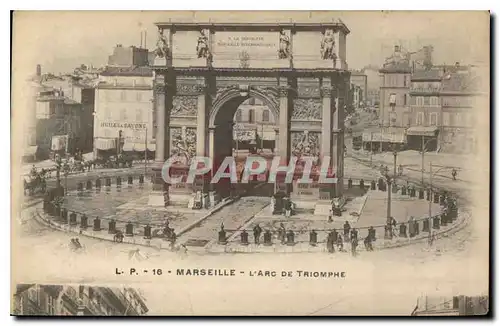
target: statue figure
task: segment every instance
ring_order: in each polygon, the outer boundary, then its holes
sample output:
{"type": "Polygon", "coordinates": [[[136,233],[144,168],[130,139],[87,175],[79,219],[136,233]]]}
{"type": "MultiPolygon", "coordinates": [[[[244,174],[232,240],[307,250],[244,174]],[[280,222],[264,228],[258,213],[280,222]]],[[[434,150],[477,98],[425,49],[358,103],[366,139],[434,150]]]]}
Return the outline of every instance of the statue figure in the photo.
{"type": "Polygon", "coordinates": [[[208,38],[205,34],[203,30],[200,31],[200,37],[199,35],[196,49],[198,58],[207,58],[209,53],[208,44],[208,38]]]}
{"type": "Polygon", "coordinates": [[[321,53],[322,59],[329,59],[336,60],[334,35],[332,30],[326,30],[323,36],[323,38],[321,42],[321,53]]]}
{"type": "Polygon", "coordinates": [[[279,43],[279,58],[281,59],[285,59],[290,57],[290,41],[284,30],[280,30],[279,43]]]}
{"type": "Polygon", "coordinates": [[[169,51],[168,42],[166,38],[163,34],[163,29],[159,29],[158,41],[157,42],[156,56],[160,58],[168,58],[169,56],[169,51]]]}

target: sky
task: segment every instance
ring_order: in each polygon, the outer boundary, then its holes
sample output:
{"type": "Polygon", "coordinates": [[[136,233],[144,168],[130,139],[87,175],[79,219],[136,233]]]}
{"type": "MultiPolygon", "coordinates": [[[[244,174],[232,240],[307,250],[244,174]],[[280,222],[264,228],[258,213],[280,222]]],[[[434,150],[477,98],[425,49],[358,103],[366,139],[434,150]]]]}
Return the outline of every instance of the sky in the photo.
{"type": "Polygon", "coordinates": [[[391,53],[394,45],[399,44],[413,52],[428,43],[434,47],[433,59],[436,64],[447,63],[489,63],[489,14],[485,12],[362,12],[346,11],[342,12],[328,11],[304,12],[255,12],[243,14],[236,12],[209,12],[179,11],[175,12],[157,11],[36,11],[15,12],[13,32],[13,61],[34,72],[36,64],[41,64],[43,72],[61,73],[69,72],[82,63],[97,66],[104,65],[116,44],[140,46],[141,31],[147,31],[147,45],[151,50],[156,43],[157,29],[154,23],[162,21],[207,22],[260,22],[295,21],[324,22],[339,18],[344,22],[351,31],[347,38],[347,61],[350,68],[358,69],[370,64],[380,66],[391,53]]]}

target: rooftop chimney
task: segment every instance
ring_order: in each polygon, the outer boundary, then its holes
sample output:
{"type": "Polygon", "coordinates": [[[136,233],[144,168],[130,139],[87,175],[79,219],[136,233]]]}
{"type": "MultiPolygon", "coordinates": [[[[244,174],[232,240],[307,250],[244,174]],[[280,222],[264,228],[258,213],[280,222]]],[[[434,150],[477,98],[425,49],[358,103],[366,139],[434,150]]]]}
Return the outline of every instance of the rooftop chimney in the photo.
{"type": "Polygon", "coordinates": [[[41,76],[41,65],[39,64],[37,64],[36,69],[36,76],[39,76],[37,77],[41,76]]]}

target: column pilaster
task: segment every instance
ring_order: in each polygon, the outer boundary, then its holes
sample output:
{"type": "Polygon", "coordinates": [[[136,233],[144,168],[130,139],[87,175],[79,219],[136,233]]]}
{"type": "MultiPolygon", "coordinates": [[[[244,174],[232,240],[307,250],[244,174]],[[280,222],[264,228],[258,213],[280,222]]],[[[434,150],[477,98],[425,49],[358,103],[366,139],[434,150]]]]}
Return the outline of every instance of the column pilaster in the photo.
{"type": "MultiPolygon", "coordinates": [[[[278,86],[279,88],[279,137],[278,154],[280,157],[280,161],[282,165],[288,165],[290,160],[290,119],[289,94],[290,88],[289,90],[288,80],[285,78],[280,78],[278,86]]],[[[277,190],[282,191],[289,194],[291,190],[291,185],[277,180],[277,190]]]]}
{"type": "Polygon", "coordinates": [[[154,98],[157,129],[156,127],[156,142],[155,161],[152,168],[153,172],[153,190],[149,197],[148,205],[163,207],[167,206],[169,202],[169,185],[164,182],[162,175],[162,169],[165,162],[169,158],[170,148],[169,138],[170,113],[172,106],[172,101],[173,91],[164,76],[157,76],[157,77],[154,83],[154,98]]]}

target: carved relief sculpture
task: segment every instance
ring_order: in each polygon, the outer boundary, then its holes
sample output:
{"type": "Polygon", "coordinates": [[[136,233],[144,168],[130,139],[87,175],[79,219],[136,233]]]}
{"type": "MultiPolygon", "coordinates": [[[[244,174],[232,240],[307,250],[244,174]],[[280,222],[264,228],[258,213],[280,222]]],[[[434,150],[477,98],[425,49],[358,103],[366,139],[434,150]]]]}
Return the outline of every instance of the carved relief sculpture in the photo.
{"type": "Polygon", "coordinates": [[[318,163],[320,152],[319,133],[297,132],[292,132],[291,137],[292,155],[297,157],[299,161],[303,156],[307,157],[311,157],[315,158],[314,163],[318,163]]]}
{"type": "Polygon", "coordinates": [[[292,115],[292,119],[299,120],[317,120],[321,119],[321,115],[322,103],[320,99],[308,98],[310,99],[299,99],[294,99],[294,106],[292,115]]]}
{"type": "Polygon", "coordinates": [[[290,40],[288,36],[284,30],[280,30],[279,43],[279,58],[282,59],[290,58],[291,57],[290,48],[290,40]]]}
{"type": "Polygon", "coordinates": [[[172,143],[171,156],[177,160],[177,162],[187,165],[191,163],[191,159],[195,156],[196,152],[196,129],[192,128],[186,128],[171,128],[171,135],[172,143]]]}
{"type": "Polygon", "coordinates": [[[169,48],[167,38],[166,38],[163,33],[164,31],[161,27],[159,30],[157,45],[157,48],[155,52],[157,58],[169,58],[169,48]]]}
{"type": "Polygon", "coordinates": [[[208,38],[203,30],[200,31],[200,35],[198,38],[196,50],[198,58],[208,58],[210,53],[209,52],[208,42],[208,38]]]}
{"type": "Polygon", "coordinates": [[[249,64],[250,58],[250,57],[247,51],[243,51],[239,53],[240,64],[240,68],[249,68],[250,66],[250,62],[249,64]]]}
{"type": "Polygon", "coordinates": [[[171,116],[197,116],[197,109],[198,101],[197,97],[193,96],[175,96],[173,99],[173,103],[172,107],[171,116]]]}
{"type": "Polygon", "coordinates": [[[329,29],[324,32],[322,41],[321,42],[321,55],[322,59],[327,60],[336,60],[335,47],[335,43],[333,30],[329,29]]]}

